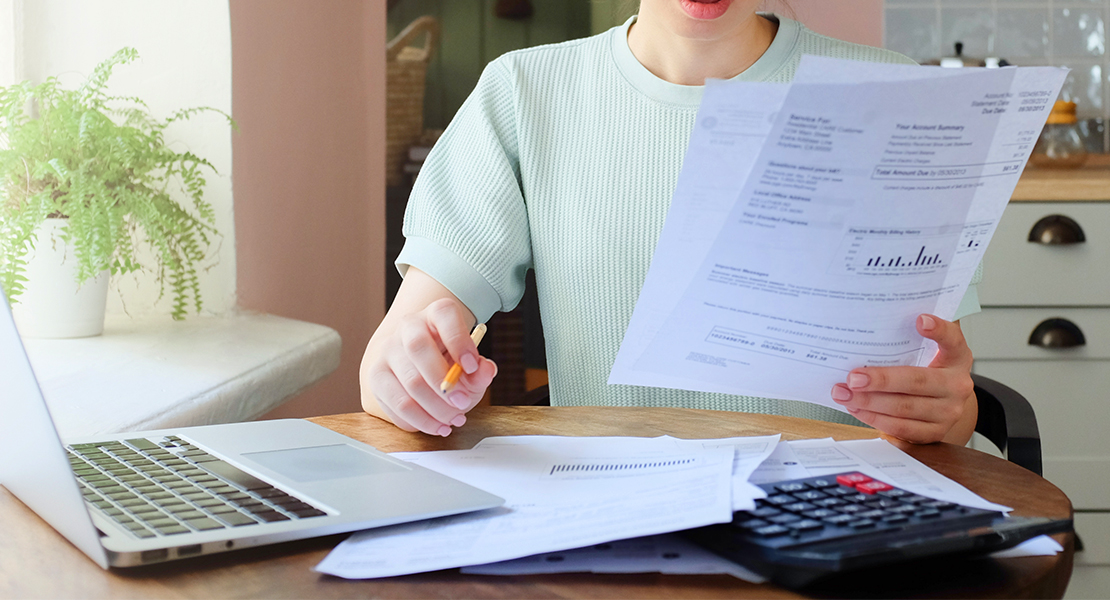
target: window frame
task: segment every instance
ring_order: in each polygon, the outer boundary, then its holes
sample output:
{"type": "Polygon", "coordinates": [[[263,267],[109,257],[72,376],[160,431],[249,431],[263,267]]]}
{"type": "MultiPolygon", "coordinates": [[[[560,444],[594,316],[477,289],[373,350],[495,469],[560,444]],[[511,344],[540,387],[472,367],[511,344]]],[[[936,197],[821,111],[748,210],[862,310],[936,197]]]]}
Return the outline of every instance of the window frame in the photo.
{"type": "Polygon", "coordinates": [[[0,0],[0,41],[0,74],[0,86],[8,86],[23,80],[23,31],[22,14],[23,0],[0,0]]]}

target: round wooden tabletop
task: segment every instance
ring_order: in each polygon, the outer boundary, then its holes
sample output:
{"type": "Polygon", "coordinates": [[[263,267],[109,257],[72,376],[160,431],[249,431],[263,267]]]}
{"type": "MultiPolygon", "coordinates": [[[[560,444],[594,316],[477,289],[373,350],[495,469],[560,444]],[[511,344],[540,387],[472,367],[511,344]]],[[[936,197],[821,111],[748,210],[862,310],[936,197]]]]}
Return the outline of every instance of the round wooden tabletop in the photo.
{"type": "MultiPolygon", "coordinates": [[[[376,580],[348,581],[318,574],[311,570],[343,536],[333,536],[137,568],[103,571],[5,490],[0,490],[0,522],[6,527],[0,543],[0,598],[222,598],[226,597],[307,598],[395,597],[400,598],[677,598],[922,597],[1003,598],[1062,597],[1070,577],[1074,550],[1072,534],[1055,536],[1066,548],[1057,556],[966,560],[942,559],[843,575],[803,594],[771,585],[754,585],[723,575],[702,576],[647,574],[623,575],[573,574],[499,577],[462,574],[455,570],[376,580]]],[[[537,434],[581,436],[615,435],[702,438],[782,434],[785,440],[831,437],[839,440],[877,437],[871,429],[784,417],[670,408],[538,407],[480,407],[468,415],[468,423],[445,439],[407,433],[363,413],[317,417],[310,420],[388,452],[466,449],[488,436],[537,434]]],[[[920,446],[897,443],[907,453],[991,501],[1014,507],[1014,515],[1071,518],[1071,504],[1063,493],[1043,478],[1004,460],[974,450],[942,443],[920,446]]]]}

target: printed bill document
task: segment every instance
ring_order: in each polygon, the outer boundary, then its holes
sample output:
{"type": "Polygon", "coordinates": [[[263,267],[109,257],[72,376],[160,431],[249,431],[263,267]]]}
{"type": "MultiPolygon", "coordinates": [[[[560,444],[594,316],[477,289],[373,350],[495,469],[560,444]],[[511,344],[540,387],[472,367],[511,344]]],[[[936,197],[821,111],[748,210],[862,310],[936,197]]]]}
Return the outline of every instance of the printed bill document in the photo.
{"type": "Polygon", "coordinates": [[[1065,79],[1066,69],[1046,66],[963,70],[865,63],[805,56],[792,84],[708,81],[668,218],[608,383],[655,386],[807,401],[844,410],[829,398],[832,386],[860,366],[926,366],[936,353],[936,344],[916,333],[915,320],[922,312],[953,319],[1065,79]]]}

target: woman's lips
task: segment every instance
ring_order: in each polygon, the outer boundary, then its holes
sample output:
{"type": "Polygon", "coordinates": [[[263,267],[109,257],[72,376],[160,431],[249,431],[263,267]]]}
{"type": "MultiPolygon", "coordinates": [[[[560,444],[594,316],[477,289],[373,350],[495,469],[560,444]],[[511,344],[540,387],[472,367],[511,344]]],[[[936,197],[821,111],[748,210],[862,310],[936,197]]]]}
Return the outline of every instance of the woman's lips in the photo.
{"type": "Polygon", "coordinates": [[[713,20],[723,15],[728,9],[731,0],[681,0],[681,4],[683,9],[687,15],[695,19],[704,20],[713,20]]]}

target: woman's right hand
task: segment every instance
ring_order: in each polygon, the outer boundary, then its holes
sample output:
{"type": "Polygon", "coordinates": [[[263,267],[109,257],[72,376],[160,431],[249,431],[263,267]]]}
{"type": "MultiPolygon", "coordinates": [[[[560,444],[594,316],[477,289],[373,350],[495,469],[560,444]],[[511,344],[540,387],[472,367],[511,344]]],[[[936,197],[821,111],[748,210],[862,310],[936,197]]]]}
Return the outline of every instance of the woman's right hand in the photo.
{"type": "Polygon", "coordinates": [[[362,406],[368,413],[389,420],[404,430],[444,436],[465,423],[465,414],[479,402],[498,370],[492,361],[480,356],[469,335],[476,318],[453,294],[425,273],[410,267],[394,302],[382,323],[369,342],[361,364],[360,375],[362,406]],[[464,368],[458,383],[445,394],[440,391],[440,384],[448,370],[456,362],[464,368]]]}

